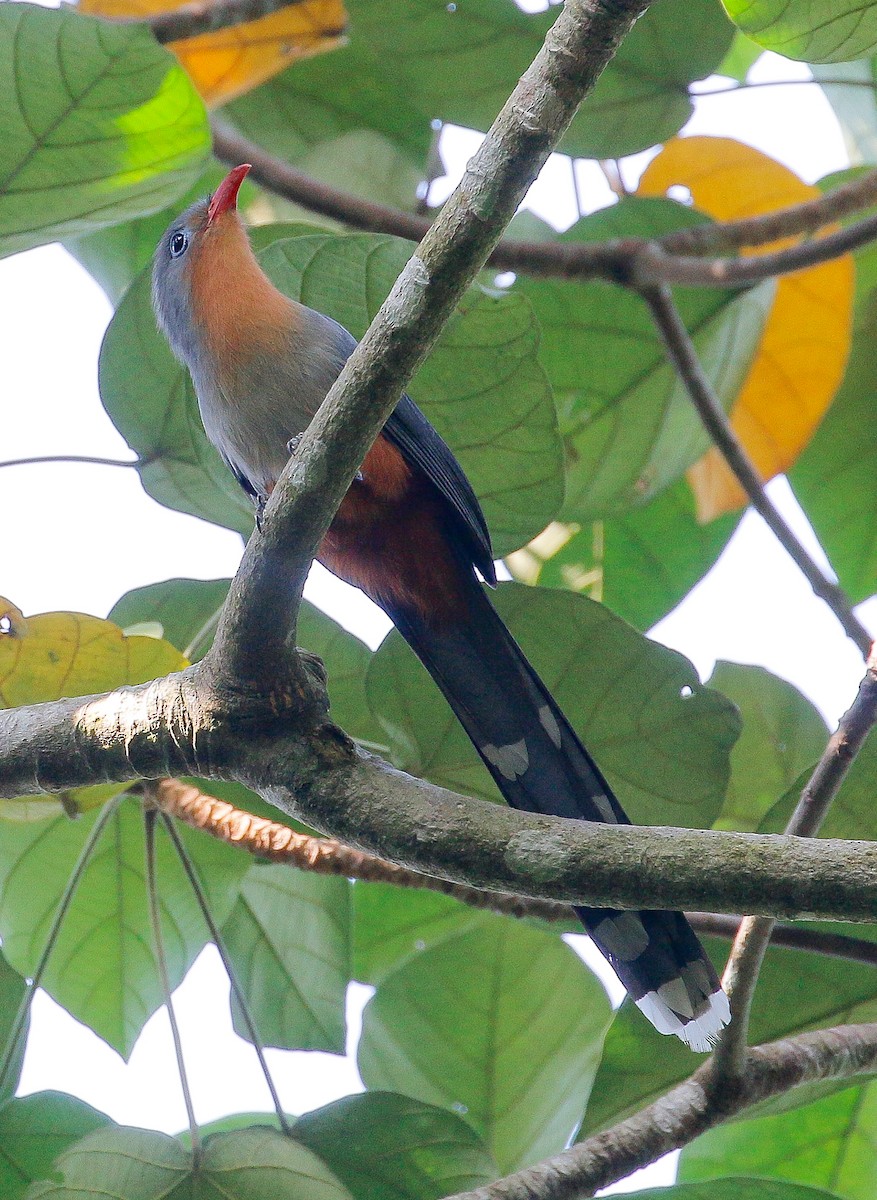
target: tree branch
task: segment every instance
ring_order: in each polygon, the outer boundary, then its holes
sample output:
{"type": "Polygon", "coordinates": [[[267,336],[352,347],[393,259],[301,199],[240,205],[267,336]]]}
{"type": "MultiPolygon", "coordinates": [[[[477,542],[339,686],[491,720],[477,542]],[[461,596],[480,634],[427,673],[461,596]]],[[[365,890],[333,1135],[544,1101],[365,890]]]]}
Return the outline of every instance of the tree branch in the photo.
{"type": "MultiPolygon", "coordinates": [[[[843,781],[877,719],[877,661],[873,648],[853,704],[841,718],[836,731],[830,739],[785,828],[786,835],[815,838],[843,781]]],[[[743,1071],[751,1008],[763,959],[771,940],[774,924],[773,919],[747,916],[741,924],[731,949],[723,979],[723,984],[730,1000],[733,1019],[721,1034],[716,1053],[716,1071],[727,1076],[737,1076],[743,1071]]]]}
{"type": "MultiPolygon", "coordinates": [[[[718,248],[735,248],[814,231],[848,213],[877,203],[877,175],[875,171],[814,201],[737,222],[715,223],[681,230],[652,241],[631,238],[594,243],[499,241],[486,262],[495,269],[543,277],[585,280],[600,279],[639,289],[665,283],[704,287],[742,286],[828,261],[865,245],[877,238],[877,216],[869,217],[842,230],[771,253],[756,256],[706,259],[694,255],[718,248]]],[[[385,205],[363,199],[319,181],[265,151],[262,147],[239,134],[226,120],[212,118],[214,154],[228,164],[252,162],[251,178],[279,196],[353,228],[388,234],[415,241],[425,236],[431,224],[428,219],[385,205]]]]}
{"type": "Polygon", "coordinates": [[[810,1082],[851,1078],[874,1071],[877,1066],[877,1024],[838,1027],[805,1034],[750,1049],[745,1056],[744,1073],[735,1086],[717,1082],[709,1061],[678,1087],[627,1120],[576,1145],[547,1161],[524,1169],[484,1187],[454,1195],[446,1200],[577,1200],[615,1182],[670,1151],[686,1145],[708,1129],[739,1114],[755,1104],[810,1082]]]}
{"type": "MultiPolygon", "coordinates": [[[[838,231],[773,252],[748,257],[707,259],[669,254],[660,242],[647,243],[633,256],[630,274],[630,284],[640,289],[663,284],[680,284],[686,286],[740,286],[791,273],[833,260],[872,242],[877,236],[877,215],[871,215],[838,231]]],[[[717,225],[694,228],[721,228],[717,225]]]]}
{"type": "Polygon", "coordinates": [[[214,644],[204,661],[218,683],[248,687],[265,681],[265,669],[293,631],[302,587],[318,545],[363,459],[412,374],[422,362],[454,308],[482,266],[543,165],[627,31],[646,8],[649,0],[567,0],[530,68],[522,76],[467,168],[464,177],[413,255],[304,434],[293,458],[282,474],[266,508],[262,536],[252,538],[229,594],[214,644]]]}
{"type": "Polygon", "coordinates": [[[841,588],[823,573],[767,496],[759,473],[735,433],[699,361],[697,353],[668,287],[644,288],[642,294],[665,344],[669,357],[686,388],[710,437],[747,494],[751,503],[804,575],[816,595],[824,601],[835,615],[847,634],[866,658],[870,654],[872,642],[870,635],[855,615],[852,604],[841,588]]]}
{"type": "Polygon", "coordinates": [[[280,823],[255,816],[177,779],[162,779],[151,785],[150,794],[162,812],[229,844],[244,849],[254,856],[315,873],[390,884],[401,887],[428,890],[451,896],[471,907],[488,910],[518,918],[533,917],[549,921],[576,922],[570,906],[562,903],[482,890],[401,867],[376,856],[357,850],[334,839],[299,833],[280,823]]]}
{"type": "Polygon", "coordinates": [[[429,874],[482,889],[593,906],[738,911],[776,917],[863,921],[872,919],[877,901],[877,847],[875,843],[684,829],[617,827],[528,814],[462,796],[403,774],[360,749],[326,719],[313,696],[291,697],[279,710],[275,693],[263,698],[245,691],[216,692],[198,664],[179,674],[100,697],[64,700],[0,713],[0,797],[14,797],[101,782],[180,775],[234,779],[316,830],[328,830],[351,846],[429,874]]]}
{"type": "Polygon", "coordinates": [[[72,463],[118,467],[134,468],[138,466],[137,460],[126,461],[94,456],[66,455],[44,455],[0,461],[0,468],[53,463],[72,463]]]}
{"type": "MultiPolygon", "coordinates": [[[[158,13],[149,17],[147,22],[157,41],[161,44],[186,39],[232,27],[267,16],[281,9],[309,2],[307,0],[197,0],[169,12],[158,13]]],[[[347,28],[343,26],[335,30],[325,30],[325,37],[341,37],[347,28]]],[[[129,19],[130,22],[142,23],[143,17],[129,19]]]]}
{"type": "MultiPolygon", "coordinates": [[[[476,909],[485,909],[516,918],[536,918],[549,922],[575,922],[569,904],[477,889],[401,867],[376,856],[357,850],[334,839],[298,833],[285,825],[253,815],[178,779],[161,779],[151,785],[150,794],[163,813],[256,856],[301,870],[442,893],[476,909]]],[[[877,943],[858,938],[787,925],[774,925],[771,944],[877,966],[877,943]]],[[[698,932],[731,940],[736,936],[741,917],[728,915],[690,912],[685,915],[698,932]]]]}
{"type": "Polygon", "coordinates": [[[863,211],[877,204],[877,169],[873,169],[825,194],[803,203],[734,221],[691,227],[673,232],[660,239],[661,249],[670,254],[700,254],[762,245],[792,236],[814,232],[857,212],[863,211]]]}

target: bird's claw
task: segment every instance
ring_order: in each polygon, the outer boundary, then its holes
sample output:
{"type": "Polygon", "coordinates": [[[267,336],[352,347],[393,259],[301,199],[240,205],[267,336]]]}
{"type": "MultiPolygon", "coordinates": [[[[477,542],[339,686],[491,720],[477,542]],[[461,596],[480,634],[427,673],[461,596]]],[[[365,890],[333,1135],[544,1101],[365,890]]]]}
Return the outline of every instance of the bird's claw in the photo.
{"type": "Polygon", "coordinates": [[[295,453],[302,440],[303,434],[300,433],[290,438],[286,444],[287,452],[290,457],[295,453]]]}
{"type": "Polygon", "coordinates": [[[259,496],[256,503],[255,522],[257,530],[261,535],[264,512],[267,502],[267,497],[263,496],[259,496]]]}

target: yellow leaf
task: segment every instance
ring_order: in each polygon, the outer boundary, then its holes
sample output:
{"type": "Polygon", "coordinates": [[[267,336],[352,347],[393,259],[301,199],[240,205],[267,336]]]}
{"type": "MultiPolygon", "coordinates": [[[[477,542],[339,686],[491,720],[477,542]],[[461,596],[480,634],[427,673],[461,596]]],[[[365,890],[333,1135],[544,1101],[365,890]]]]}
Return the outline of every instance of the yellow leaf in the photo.
{"type": "MultiPolygon", "coordinates": [[[[214,107],[223,104],[263,83],[299,59],[334,48],[343,42],[348,16],[341,0],[303,0],[261,18],[217,31],[173,42],[169,46],[189,74],[207,104],[214,107]]],[[[80,0],[79,8],[84,12],[109,17],[145,17],[180,8],[178,0],[80,0]]]]}
{"type": "MultiPolygon", "coordinates": [[[[854,271],[851,255],[779,279],[773,306],[749,373],[730,413],[732,426],[765,480],[790,468],[811,438],[842,380],[851,344],[854,271]]],[[[727,138],[693,137],[671,140],[645,171],[638,190],[642,195],[662,195],[675,185],[689,188],[694,206],[718,220],[734,220],[801,203],[820,195],[818,189],[804,183],[789,169],[751,147],[727,138]]],[[[746,495],[714,447],[691,468],[688,477],[696,496],[698,517],[703,522],[746,504],[746,495]]],[[[759,252],[776,249],[777,243],[759,252]]]]}
{"type": "MultiPolygon", "coordinates": [[[[14,707],[111,690],[120,686],[137,684],[184,668],[188,661],[166,640],[143,636],[127,636],[114,623],[79,613],[54,612],[25,619],[16,607],[0,597],[0,707],[14,707]]],[[[0,803],[0,816],[29,819],[54,813],[58,805],[57,796],[44,801],[32,798],[0,803]]],[[[104,801],[119,789],[111,783],[64,793],[64,808],[79,812],[104,801]]]]}

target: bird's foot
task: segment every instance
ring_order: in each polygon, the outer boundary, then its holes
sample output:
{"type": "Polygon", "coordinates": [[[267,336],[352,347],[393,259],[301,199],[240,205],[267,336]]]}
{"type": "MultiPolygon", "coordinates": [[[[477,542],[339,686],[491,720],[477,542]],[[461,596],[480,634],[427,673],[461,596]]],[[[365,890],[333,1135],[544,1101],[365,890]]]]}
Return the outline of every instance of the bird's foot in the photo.
{"type": "Polygon", "coordinates": [[[268,497],[260,495],[257,499],[256,503],[255,522],[257,530],[261,535],[264,512],[267,502],[268,497]]]}
{"type": "Polygon", "coordinates": [[[289,439],[286,445],[287,451],[290,457],[295,453],[302,440],[303,434],[301,433],[289,439]]]}

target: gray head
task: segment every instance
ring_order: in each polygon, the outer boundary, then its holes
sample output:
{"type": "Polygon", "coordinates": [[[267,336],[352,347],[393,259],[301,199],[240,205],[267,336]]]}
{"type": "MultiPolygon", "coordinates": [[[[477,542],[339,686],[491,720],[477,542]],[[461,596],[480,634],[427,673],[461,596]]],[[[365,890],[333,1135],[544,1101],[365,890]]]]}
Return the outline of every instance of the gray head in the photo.
{"type": "Polygon", "coordinates": [[[241,228],[236,212],[238,190],[250,168],[249,164],[243,164],[230,171],[212,196],[197,201],[171,222],[158,244],[153,258],[152,300],[157,322],[176,356],[192,370],[196,367],[200,352],[199,326],[205,313],[205,306],[215,302],[217,293],[222,291],[220,278],[223,244],[227,239],[221,235],[230,231],[226,214],[232,214],[235,232],[241,228]]]}

